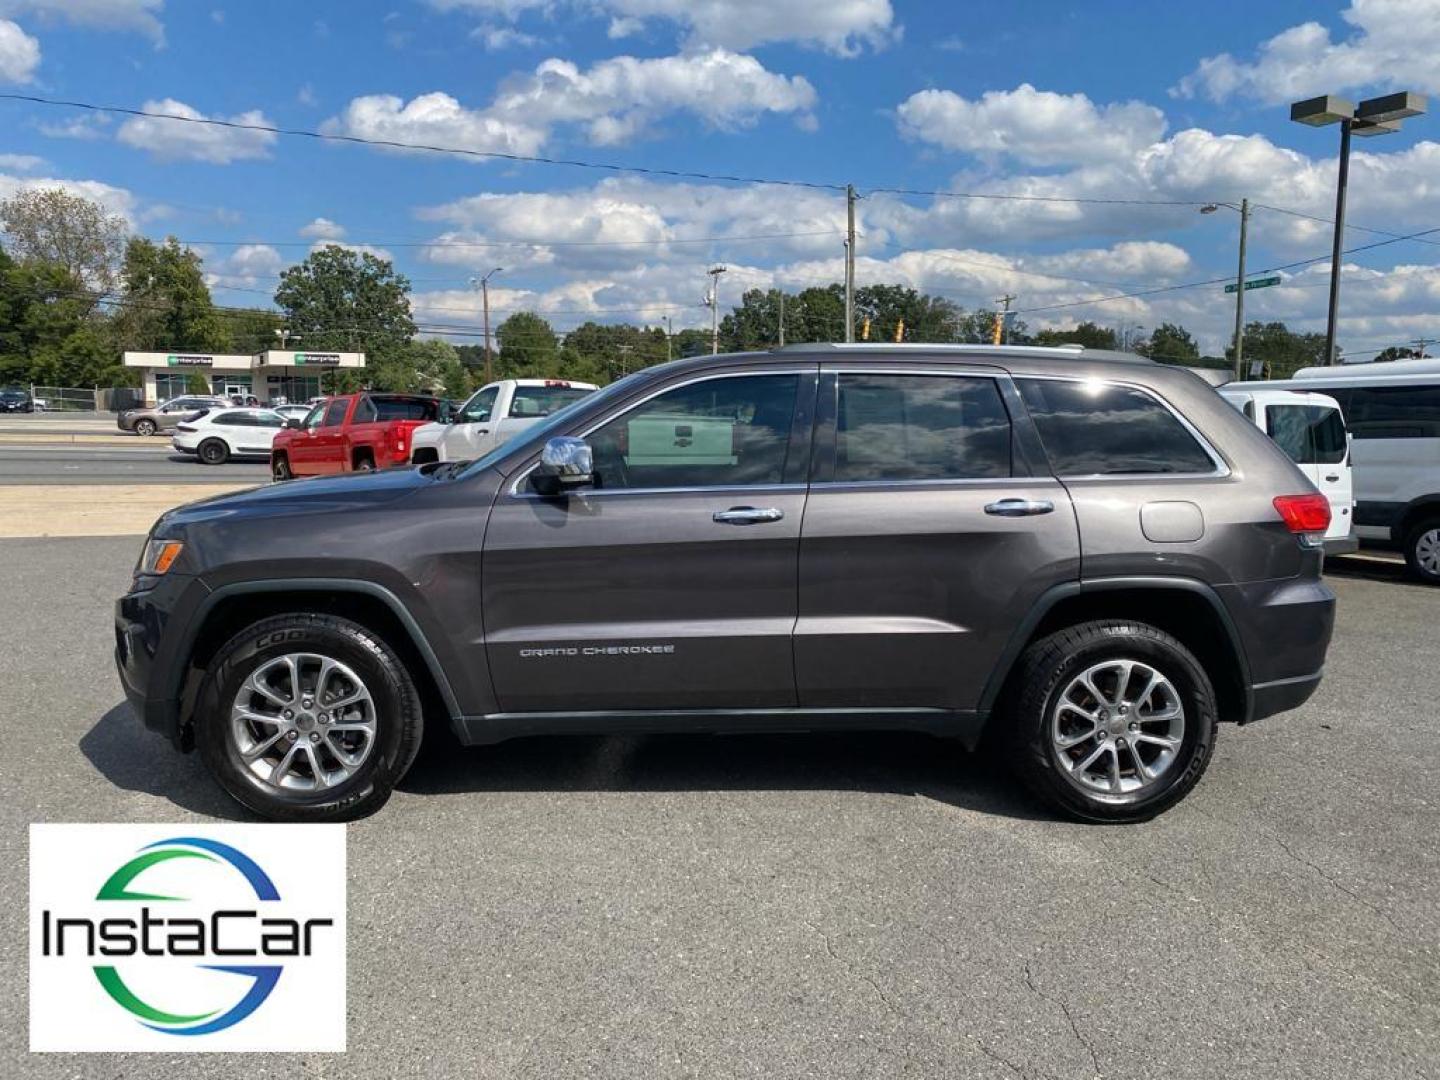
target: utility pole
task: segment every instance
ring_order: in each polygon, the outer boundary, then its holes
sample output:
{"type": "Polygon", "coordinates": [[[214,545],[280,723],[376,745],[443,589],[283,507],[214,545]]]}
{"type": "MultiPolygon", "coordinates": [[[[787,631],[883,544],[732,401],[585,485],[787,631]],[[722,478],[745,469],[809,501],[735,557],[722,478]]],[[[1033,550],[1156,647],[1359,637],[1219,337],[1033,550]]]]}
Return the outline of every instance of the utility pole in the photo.
{"type": "Polygon", "coordinates": [[[785,320],[784,316],[785,296],[783,289],[779,289],[779,312],[778,343],[779,347],[783,348],[785,344],[785,320]]]}
{"type": "Polygon", "coordinates": [[[486,384],[494,381],[492,353],[489,319],[488,288],[488,281],[493,275],[502,272],[503,268],[495,267],[480,278],[470,278],[471,287],[478,287],[482,293],[484,346],[484,380],[486,384]]]}
{"type": "Polygon", "coordinates": [[[854,264],[856,240],[855,231],[855,208],[856,196],[854,186],[848,184],[846,189],[847,207],[847,237],[845,243],[845,341],[849,343],[854,341],[854,305],[855,297],[854,264]]]}
{"type": "Polygon", "coordinates": [[[1245,379],[1243,363],[1244,302],[1246,267],[1246,253],[1249,213],[1248,198],[1242,198],[1240,209],[1240,224],[1238,265],[1236,283],[1236,294],[1234,336],[1233,346],[1235,359],[1235,377],[1237,381],[1245,379]]]}
{"type": "Polygon", "coordinates": [[[997,304],[1002,305],[1002,311],[998,313],[993,335],[993,344],[998,345],[1008,342],[1008,323],[1007,316],[1012,302],[1018,298],[1012,294],[1007,294],[995,300],[997,304]]]}
{"type": "Polygon", "coordinates": [[[627,360],[628,356],[634,349],[634,345],[623,344],[617,345],[617,350],[620,355],[620,374],[623,376],[628,373],[628,365],[627,360]]]}
{"type": "Polygon", "coordinates": [[[673,359],[673,321],[670,315],[665,316],[667,332],[666,331],[667,351],[667,361],[673,359]]]}
{"type": "Polygon", "coordinates": [[[712,316],[712,355],[718,355],[718,283],[720,275],[726,272],[727,268],[722,265],[718,265],[707,271],[712,280],[712,284],[707,294],[706,304],[711,308],[712,316]]]}

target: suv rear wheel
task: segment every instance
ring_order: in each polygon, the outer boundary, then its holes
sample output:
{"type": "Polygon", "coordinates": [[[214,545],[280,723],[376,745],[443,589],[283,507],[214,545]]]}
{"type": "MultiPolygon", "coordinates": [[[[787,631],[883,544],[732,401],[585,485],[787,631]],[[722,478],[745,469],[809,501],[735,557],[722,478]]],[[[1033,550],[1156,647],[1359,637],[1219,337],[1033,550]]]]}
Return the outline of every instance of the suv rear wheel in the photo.
{"type": "Polygon", "coordinates": [[[225,463],[230,455],[229,447],[223,440],[216,438],[208,438],[200,443],[197,450],[198,457],[201,462],[208,465],[219,465],[225,463]]]}
{"type": "Polygon", "coordinates": [[[208,667],[196,715],[196,741],[206,765],[224,789],[246,807],[270,820],[297,822],[344,821],[364,816],[381,808],[418,753],[424,725],[418,693],[403,662],[386,642],[356,622],[334,616],[298,613],[271,618],[250,626],[225,644],[208,667]]]}
{"type": "Polygon", "coordinates": [[[150,419],[141,419],[136,422],[134,426],[134,430],[137,435],[144,437],[152,436],[156,433],[157,425],[155,421],[150,419]]]}
{"type": "Polygon", "coordinates": [[[1412,574],[1429,584],[1440,585],[1440,517],[1420,521],[1409,530],[1405,538],[1404,551],[1407,564],[1412,574]]]}
{"type": "Polygon", "coordinates": [[[1175,638],[1148,624],[1111,620],[1083,623],[1057,632],[1033,644],[1022,658],[1019,676],[1022,689],[1009,720],[1013,761],[1024,782],[1050,804],[1079,820],[1116,823],[1148,820],[1181,800],[1200,779],[1213,753],[1216,731],[1216,704],[1211,680],[1191,652],[1175,638]]]}

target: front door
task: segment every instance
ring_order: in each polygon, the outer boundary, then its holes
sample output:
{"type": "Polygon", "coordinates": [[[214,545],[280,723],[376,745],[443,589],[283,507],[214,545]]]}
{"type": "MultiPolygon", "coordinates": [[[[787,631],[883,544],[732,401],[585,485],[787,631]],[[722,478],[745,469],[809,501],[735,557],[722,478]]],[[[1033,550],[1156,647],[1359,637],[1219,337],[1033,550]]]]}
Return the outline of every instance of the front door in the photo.
{"type": "Polygon", "coordinates": [[[444,450],[443,459],[450,461],[475,460],[488,452],[492,445],[491,434],[495,419],[494,414],[499,392],[499,387],[491,386],[479,391],[469,399],[447,427],[442,437],[444,450]]]}
{"type": "Polygon", "coordinates": [[[1018,435],[1011,415],[1021,410],[997,369],[918,366],[903,372],[854,365],[829,365],[820,382],[815,470],[802,529],[795,655],[799,706],[810,708],[915,708],[973,710],[1012,633],[1046,589],[1079,576],[1079,541],[1076,521],[1067,492],[1018,435]]]}
{"type": "Polygon", "coordinates": [[[595,453],[596,486],[567,496],[545,499],[530,491],[524,473],[497,501],[486,532],[483,565],[486,652],[499,706],[505,712],[783,708],[796,704],[791,638],[795,622],[797,557],[805,499],[815,365],[708,375],[671,385],[581,430],[595,453]]]}
{"type": "Polygon", "coordinates": [[[1265,404],[1265,430],[1328,500],[1332,510],[1331,522],[1326,534],[1326,538],[1344,538],[1351,532],[1354,494],[1348,441],[1342,417],[1337,409],[1327,404],[1309,404],[1290,401],[1265,404]]]}

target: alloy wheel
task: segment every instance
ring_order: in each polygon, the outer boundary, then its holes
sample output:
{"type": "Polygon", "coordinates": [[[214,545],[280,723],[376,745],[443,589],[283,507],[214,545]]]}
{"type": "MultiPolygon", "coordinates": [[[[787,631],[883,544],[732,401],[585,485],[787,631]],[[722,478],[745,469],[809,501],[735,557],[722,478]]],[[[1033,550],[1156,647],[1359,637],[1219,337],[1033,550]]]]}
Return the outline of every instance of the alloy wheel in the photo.
{"type": "Polygon", "coordinates": [[[261,785],[287,792],[309,792],[333,787],[352,777],[374,751],[377,733],[376,708],[369,689],[351,667],[333,658],[314,653],[290,653],[264,661],[243,681],[231,707],[230,735],[241,762],[261,785]]]}
{"type": "Polygon", "coordinates": [[[1177,689],[1165,675],[1146,662],[1129,659],[1114,659],[1095,664],[1072,678],[1054,703],[1049,724],[1052,752],[1063,776],[1088,794],[1129,797],[1155,787],[1176,763],[1185,732],[1185,709],[1177,689]]]}
{"type": "Polygon", "coordinates": [[[1416,540],[1414,552],[1416,563],[1423,572],[1440,578],[1440,525],[1422,532],[1416,540]]]}

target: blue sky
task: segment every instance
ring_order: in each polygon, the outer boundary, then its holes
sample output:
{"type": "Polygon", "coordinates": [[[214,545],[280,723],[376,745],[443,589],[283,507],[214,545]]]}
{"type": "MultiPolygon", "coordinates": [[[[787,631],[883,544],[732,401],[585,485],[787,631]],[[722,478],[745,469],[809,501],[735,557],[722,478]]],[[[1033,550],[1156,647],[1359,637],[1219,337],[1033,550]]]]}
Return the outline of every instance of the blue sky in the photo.
{"type": "MultiPolygon", "coordinates": [[[[1233,311],[1218,285],[1095,303],[1098,298],[1234,273],[1236,217],[1198,214],[1198,203],[1247,197],[1266,206],[1252,219],[1251,266],[1257,270],[1326,253],[1329,226],[1281,211],[1331,217],[1336,131],[1290,124],[1288,101],[1330,90],[1356,98],[1395,88],[1439,91],[1440,0],[1178,5],[1020,2],[1005,6],[872,0],[399,0],[382,3],[149,0],[0,0],[0,90],[369,137],[700,172],[854,184],[861,190],[859,282],[903,281],[975,308],[1008,291],[1033,327],[1088,318],[1143,327],[1180,320],[1218,351],[1233,311]],[[880,187],[1133,201],[1137,204],[996,201],[885,194],[880,187]]],[[[522,306],[545,311],[560,329],[589,317],[698,325],[705,267],[723,261],[722,304],[746,287],[798,286],[840,279],[844,197],[826,190],[682,180],[401,152],[0,101],[0,192],[59,180],[107,202],[147,235],[173,234],[202,250],[219,302],[264,305],[280,270],[320,241],[378,248],[414,280],[417,317],[427,326],[476,327],[480,319],[467,278],[500,265],[491,301],[499,316],[522,306]]],[[[1440,330],[1440,245],[1404,241],[1357,254],[1347,263],[1342,344],[1353,356],[1440,330]]],[[[1358,143],[1352,174],[1351,222],[1397,234],[1440,225],[1440,151],[1431,117],[1417,118],[1400,134],[1358,143]]],[[[1283,287],[1249,294],[1250,315],[1322,328],[1328,266],[1322,262],[1286,273],[1283,287]]],[[[1356,230],[1350,246],[1386,237],[1356,230]]]]}

